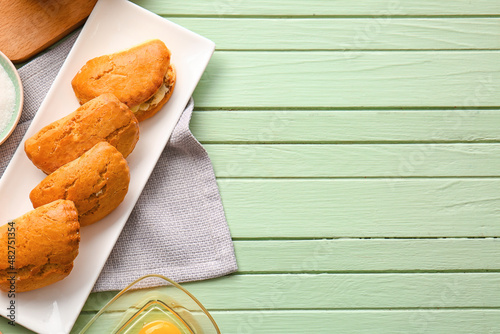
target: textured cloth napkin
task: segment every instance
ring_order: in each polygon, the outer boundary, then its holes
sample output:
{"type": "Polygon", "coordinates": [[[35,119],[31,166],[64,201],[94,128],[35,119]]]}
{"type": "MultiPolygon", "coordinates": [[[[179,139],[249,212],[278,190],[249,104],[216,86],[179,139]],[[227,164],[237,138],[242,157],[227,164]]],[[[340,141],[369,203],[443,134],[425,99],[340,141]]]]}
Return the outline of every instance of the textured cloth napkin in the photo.
{"type": "MultiPolygon", "coordinates": [[[[225,275],[237,270],[237,266],[232,242],[223,209],[211,162],[205,150],[188,129],[194,105],[192,98],[185,109],[174,131],[100,275],[92,291],[120,290],[137,278],[147,274],[161,274],[179,282],[207,279],[225,275]]],[[[79,33],[74,33],[52,49],[20,68],[19,73],[23,82],[25,102],[21,118],[15,131],[7,141],[0,146],[0,178],[26,131],[77,37],[79,33]]]]}

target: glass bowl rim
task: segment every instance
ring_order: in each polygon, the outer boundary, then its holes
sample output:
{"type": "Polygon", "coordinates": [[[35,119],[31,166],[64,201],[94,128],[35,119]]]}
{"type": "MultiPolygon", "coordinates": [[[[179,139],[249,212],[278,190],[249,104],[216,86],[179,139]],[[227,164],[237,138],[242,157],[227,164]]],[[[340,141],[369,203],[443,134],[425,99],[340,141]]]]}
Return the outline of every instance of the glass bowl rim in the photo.
{"type": "Polygon", "coordinates": [[[195,296],[179,284],[168,278],[162,275],[156,274],[149,274],[139,278],[135,280],[124,288],[102,307],[82,329],[78,334],[84,334],[99,317],[102,314],[106,311],[108,307],[112,304],[119,298],[128,291],[136,284],[141,281],[148,278],[159,278],[164,280],[177,288],[181,290],[189,296],[200,308],[209,319],[214,327],[218,334],[221,334],[220,329],[211,315],[208,311],[195,296]]]}

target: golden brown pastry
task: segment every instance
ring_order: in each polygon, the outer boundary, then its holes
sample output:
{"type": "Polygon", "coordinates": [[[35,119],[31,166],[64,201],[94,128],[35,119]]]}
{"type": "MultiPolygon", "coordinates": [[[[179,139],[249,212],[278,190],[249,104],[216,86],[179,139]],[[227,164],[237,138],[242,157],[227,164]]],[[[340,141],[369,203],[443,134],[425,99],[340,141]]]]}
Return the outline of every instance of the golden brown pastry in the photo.
{"type": "Polygon", "coordinates": [[[66,200],[58,200],[42,206],[23,215],[12,222],[0,227],[0,290],[9,291],[11,287],[11,283],[15,282],[15,292],[23,292],[43,287],[56,282],[68,276],[73,267],[73,262],[78,253],[80,238],[79,229],[78,214],[73,202],[66,200]],[[15,253],[11,252],[14,247],[15,253]]]}
{"type": "Polygon", "coordinates": [[[126,161],[118,150],[107,142],[100,142],[75,160],[61,167],[48,176],[31,191],[30,198],[32,203],[35,208],[58,199],[66,199],[74,202],[78,211],[81,226],[93,224],[113,211],[123,200],[127,192],[130,179],[129,168],[126,161]]]}
{"type": "Polygon", "coordinates": [[[171,53],[162,41],[155,39],[136,46],[124,51],[91,59],[79,71],[72,80],[72,85],[76,95],[81,104],[85,103],[97,96],[106,93],[112,93],[135,113],[138,120],[142,121],[156,114],[169,99],[175,86],[176,76],[174,68],[170,63],[171,53]]]}
{"type": "Polygon", "coordinates": [[[34,165],[49,175],[63,165],[77,158],[99,142],[106,141],[116,147],[125,158],[132,152],[139,138],[139,127],[137,119],[127,106],[119,101],[113,94],[108,93],[99,96],[86,103],[69,115],[46,126],[25,142],[25,152],[34,165]]]}

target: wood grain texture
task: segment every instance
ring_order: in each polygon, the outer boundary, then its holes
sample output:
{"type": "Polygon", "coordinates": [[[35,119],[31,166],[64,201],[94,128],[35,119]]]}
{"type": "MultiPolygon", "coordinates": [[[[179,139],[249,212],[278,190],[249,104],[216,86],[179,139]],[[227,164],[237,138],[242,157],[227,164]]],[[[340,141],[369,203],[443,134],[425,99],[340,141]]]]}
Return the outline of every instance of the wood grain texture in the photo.
{"type": "MultiPolygon", "coordinates": [[[[310,333],[331,334],[331,332],[364,334],[383,333],[395,334],[406,333],[430,333],[447,334],[451,332],[461,334],[479,333],[496,334],[500,329],[498,322],[499,310],[486,309],[458,310],[420,310],[396,310],[392,311],[376,310],[351,310],[341,311],[319,310],[315,311],[297,310],[221,311],[211,312],[220,327],[222,333],[262,333],[266,334],[285,333],[310,333]]],[[[119,314],[106,314],[106,319],[110,322],[118,318],[119,314]]],[[[80,318],[82,322],[90,320],[91,314],[83,313],[80,318]]],[[[17,330],[11,334],[24,334],[29,332],[17,330]]],[[[72,331],[71,334],[77,334],[79,331],[72,331]]]]}
{"type": "Polygon", "coordinates": [[[482,176],[500,176],[500,144],[351,144],[347,145],[337,144],[308,144],[276,144],[246,145],[206,144],[205,146],[213,163],[216,176],[221,177],[359,177],[363,178],[372,177],[459,177],[482,176]]]}
{"type": "Polygon", "coordinates": [[[159,14],[166,15],[171,15],[175,14],[185,16],[207,15],[220,17],[231,16],[312,16],[318,17],[327,16],[400,16],[420,15],[425,16],[457,15],[461,16],[478,15],[488,16],[500,14],[500,4],[494,1],[486,0],[477,0],[473,2],[467,0],[447,1],[441,1],[425,0],[417,2],[409,0],[390,1],[384,0],[365,0],[353,2],[348,0],[333,1],[315,0],[305,2],[301,0],[275,0],[271,1],[259,0],[246,1],[240,0],[217,0],[213,1],[195,0],[189,0],[181,2],[170,2],[166,3],[155,0],[134,0],[135,3],[159,14]]]}
{"type": "Polygon", "coordinates": [[[341,108],[408,107],[494,107],[500,105],[500,95],[495,93],[500,91],[500,52],[496,51],[380,52],[236,52],[221,51],[214,55],[194,94],[198,108],[274,108],[278,107],[290,109],[305,108],[341,108]]]}
{"type": "Polygon", "coordinates": [[[500,138],[496,125],[500,120],[500,112],[496,110],[472,110],[392,110],[358,111],[354,110],[318,111],[287,110],[237,111],[195,111],[190,126],[193,133],[202,143],[340,143],[426,142],[430,143],[453,142],[499,142],[500,138]]]}
{"type": "MultiPolygon", "coordinates": [[[[234,275],[201,282],[186,283],[182,285],[199,298],[203,305],[213,312],[217,310],[255,310],[278,309],[282,310],[299,309],[376,309],[411,308],[443,308],[500,307],[499,273],[431,274],[272,274],[234,275]]],[[[108,299],[88,301],[83,308],[83,312],[96,312],[105,305],[108,299]]]]}
{"type": "Polygon", "coordinates": [[[206,282],[206,287],[197,282],[184,285],[192,292],[202,298],[204,304],[211,310],[252,309],[258,310],[275,309],[340,309],[421,308],[500,307],[500,293],[498,287],[500,276],[496,273],[468,273],[464,274],[327,274],[312,275],[308,274],[290,275],[237,275],[206,282]]]}
{"type": "MultiPolygon", "coordinates": [[[[185,284],[212,312],[223,333],[390,333],[487,334],[500,333],[499,277],[500,219],[499,131],[500,117],[500,2],[491,0],[424,1],[349,0],[295,0],[251,1],[229,0],[171,2],[148,0],[134,2],[215,41],[218,48],[194,94],[196,109],[190,126],[197,138],[204,144],[213,162],[226,215],[234,241],[240,272],[223,278],[185,284]]],[[[116,292],[91,294],[72,332],[76,333],[116,292]]],[[[9,334],[31,334],[17,325],[9,334]]],[[[0,332],[12,329],[0,318],[0,332]]]]}
{"type": "Polygon", "coordinates": [[[457,49],[500,49],[500,39],[496,37],[500,31],[500,19],[495,18],[368,18],[303,19],[264,19],[258,18],[238,19],[166,17],[172,21],[213,40],[217,46],[217,50],[372,50],[414,50],[431,49],[436,50],[457,49]]]}
{"type": "MultiPolygon", "coordinates": [[[[215,311],[211,312],[223,333],[257,333],[272,334],[285,332],[290,333],[318,333],[330,334],[334,331],[344,333],[362,334],[385,333],[395,334],[404,333],[425,333],[429,332],[441,334],[455,333],[462,334],[478,333],[495,334],[500,331],[500,325],[498,321],[500,314],[498,309],[486,309],[431,310],[425,309],[391,310],[269,310],[247,311],[243,310],[227,311],[215,311]]],[[[8,327],[1,318],[0,330],[9,330],[8,334],[34,334],[19,325],[8,327]]],[[[94,313],[83,312],[70,334],[78,334],[83,325],[91,319],[94,313]]],[[[107,319],[112,320],[120,316],[118,314],[106,314],[107,319]]]]}
{"type": "Polygon", "coordinates": [[[341,179],[337,180],[321,179],[220,179],[218,182],[226,214],[234,238],[282,238],[387,237],[470,237],[500,236],[500,226],[498,222],[498,209],[500,205],[500,182],[499,178],[469,179],[341,179]]]}
{"type": "Polygon", "coordinates": [[[493,334],[500,331],[500,326],[498,320],[500,316],[499,310],[477,309],[479,310],[459,310],[455,311],[441,310],[367,311],[360,310],[352,311],[306,311],[302,310],[286,311],[275,310],[263,311],[254,311],[214,312],[214,317],[223,333],[260,333],[264,334],[285,333],[308,333],[329,334],[333,333],[362,334],[384,333],[389,334],[412,333],[428,333],[447,334],[451,332],[461,334],[480,333],[493,334]]]}
{"type": "Polygon", "coordinates": [[[0,6],[2,13],[2,17],[0,21],[0,50],[10,59],[16,63],[24,61],[59,40],[85,21],[92,10],[97,0],[80,0],[76,1],[64,0],[39,1],[19,0],[12,1],[8,0],[0,0],[0,6]]]}
{"type": "Polygon", "coordinates": [[[496,260],[500,251],[500,240],[495,238],[477,239],[458,239],[449,238],[445,239],[341,239],[319,240],[301,240],[235,241],[235,248],[239,265],[239,271],[243,273],[261,272],[284,273],[357,272],[408,272],[481,271],[500,270],[500,263],[496,260]]]}
{"type": "Polygon", "coordinates": [[[500,124],[500,110],[486,110],[468,109],[466,110],[372,110],[368,111],[350,110],[329,110],[311,111],[295,110],[195,111],[190,124],[191,132],[203,143],[224,143],[228,144],[243,143],[253,144],[258,143],[387,143],[418,142],[423,143],[461,142],[465,143],[500,142],[500,133],[496,124],[500,124]]]}

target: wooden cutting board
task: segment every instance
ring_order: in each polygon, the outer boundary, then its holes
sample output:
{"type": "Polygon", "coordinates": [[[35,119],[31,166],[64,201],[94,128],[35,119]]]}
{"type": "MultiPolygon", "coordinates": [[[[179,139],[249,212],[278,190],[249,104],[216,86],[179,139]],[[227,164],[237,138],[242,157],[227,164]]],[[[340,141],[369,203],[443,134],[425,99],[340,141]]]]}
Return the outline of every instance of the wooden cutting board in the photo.
{"type": "Polygon", "coordinates": [[[84,22],[92,10],[97,0],[0,0],[0,50],[15,63],[24,61],[51,45],[65,36],[84,22]]]}

